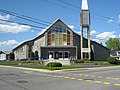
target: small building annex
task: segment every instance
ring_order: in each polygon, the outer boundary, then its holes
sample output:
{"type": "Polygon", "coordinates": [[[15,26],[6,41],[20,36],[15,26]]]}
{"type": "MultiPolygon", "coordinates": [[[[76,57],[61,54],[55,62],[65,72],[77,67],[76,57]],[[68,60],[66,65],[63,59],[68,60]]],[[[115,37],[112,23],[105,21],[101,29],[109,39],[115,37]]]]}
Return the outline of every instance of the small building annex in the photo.
{"type": "Polygon", "coordinates": [[[116,59],[120,60],[120,50],[116,51],[111,51],[110,55],[111,57],[115,57],[116,59]]]}
{"type": "Polygon", "coordinates": [[[9,60],[10,59],[10,55],[11,51],[0,51],[0,61],[9,60]]]}

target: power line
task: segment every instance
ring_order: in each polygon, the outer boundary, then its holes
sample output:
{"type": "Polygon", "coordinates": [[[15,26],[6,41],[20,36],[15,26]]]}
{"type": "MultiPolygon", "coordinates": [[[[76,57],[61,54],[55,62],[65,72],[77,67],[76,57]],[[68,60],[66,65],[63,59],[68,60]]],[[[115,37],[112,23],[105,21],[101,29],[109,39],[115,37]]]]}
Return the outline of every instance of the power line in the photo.
{"type": "Polygon", "coordinates": [[[67,7],[63,6],[59,4],[57,4],[49,0],[42,0],[56,6],[69,10],[74,12],[79,13],[78,11],[71,9],[67,7]]]}
{"type": "MultiPolygon", "coordinates": [[[[2,10],[2,9],[0,9],[0,12],[6,13],[6,14],[10,14],[11,15],[22,19],[24,19],[35,23],[40,24],[45,26],[49,26],[48,24],[41,23],[37,21],[31,20],[31,18],[36,20],[40,20],[35,18],[33,18],[28,16],[25,16],[26,15],[18,14],[18,13],[12,12],[7,10],[2,10]],[[27,17],[27,18],[26,17],[27,17]],[[28,17],[29,17],[29,18],[28,17]],[[30,18],[30,19],[29,18],[30,18]]],[[[50,24],[53,24],[51,22],[44,21],[45,22],[50,24]]],[[[78,29],[73,29],[78,31],[78,29]]],[[[43,20],[42,20],[43,21],[43,20]]]]}
{"type": "MultiPolygon", "coordinates": [[[[1,21],[10,22],[7,24],[7,23],[2,22],[4,23],[0,22],[0,24],[5,24],[9,25],[13,26],[14,25],[10,24],[9,23],[16,23],[20,25],[25,25],[36,28],[43,29],[49,29],[46,27],[42,27],[29,24],[19,22],[15,22],[10,20],[6,20],[0,19],[1,21]]],[[[58,30],[62,28],[55,27],[51,27],[51,29],[58,30]]],[[[34,29],[36,31],[40,31],[42,30],[34,29]]]]}
{"type": "Polygon", "coordinates": [[[46,23],[51,24],[50,22],[42,20],[28,16],[20,14],[6,10],[0,9],[2,11],[4,11],[12,14],[21,16],[34,20],[46,23]]]}
{"type": "MultiPolygon", "coordinates": [[[[110,19],[114,21],[113,22],[118,24],[118,22],[115,22],[117,21],[112,18],[102,15],[99,14],[91,11],[91,13],[97,16],[101,17],[105,19],[110,20],[110,19]]],[[[81,8],[77,6],[70,3],[66,2],[62,0],[58,0],[58,1],[68,5],[74,7],[78,9],[79,9],[81,8]]]]}
{"type": "MultiPolygon", "coordinates": [[[[22,23],[18,22],[15,22],[10,20],[6,20],[0,19],[1,21],[5,21],[11,23],[17,23],[17,24],[29,26],[37,28],[45,29],[45,27],[41,27],[29,24],[22,23]]],[[[3,24],[8,24],[6,23],[0,23],[3,24]]],[[[9,25],[10,25],[10,24],[9,23],[9,25]]],[[[12,26],[12,25],[11,24],[11,26],[12,26]]]]}
{"type": "Polygon", "coordinates": [[[48,26],[50,25],[44,24],[43,23],[33,20],[30,19],[16,14],[5,10],[0,9],[0,13],[1,12],[12,15],[13,16],[23,19],[29,21],[39,24],[46,26],[48,26]]]}
{"type": "Polygon", "coordinates": [[[68,5],[79,9],[81,8],[77,6],[69,3],[62,0],[58,0],[58,1],[68,5]]]}

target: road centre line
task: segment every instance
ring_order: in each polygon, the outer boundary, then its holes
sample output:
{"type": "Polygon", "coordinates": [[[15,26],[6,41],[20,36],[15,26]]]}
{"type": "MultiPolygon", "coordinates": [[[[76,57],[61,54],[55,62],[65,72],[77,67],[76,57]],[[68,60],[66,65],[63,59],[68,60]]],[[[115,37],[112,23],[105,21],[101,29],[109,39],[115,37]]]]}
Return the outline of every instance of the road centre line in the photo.
{"type": "Polygon", "coordinates": [[[83,81],[89,83],[95,83],[99,84],[110,85],[120,87],[120,84],[116,84],[118,83],[114,84],[110,82],[97,81],[93,80],[85,80],[82,78],[77,78],[66,76],[62,76],[49,74],[36,74],[32,72],[29,73],[27,72],[24,73],[31,74],[32,74],[32,73],[36,75],[46,76],[50,77],[59,78],[64,78],[74,80],[83,81]]]}
{"type": "Polygon", "coordinates": [[[94,75],[82,74],[72,74],[70,75],[74,75],[78,76],[76,75],[81,76],[91,77],[98,78],[104,78],[114,80],[118,81],[116,80],[120,80],[120,78],[116,78],[110,77],[106,76],[108,77],[104,76],[100,76],[94,75]]]}
{"type": "MultiPolygon", "coordinates": [[[[88,75],[88,74],[71,74],[71,73],[68,73],[69,75],[75,75],[75,76],[86,76],[86,77],[93,77],[93,78],[106,78],[106,79],[116,80],[116,81],[119,81],[120,80],[120,78],[113,78],[113,77],[108,77],[108,76],[107,77],[104,77],[104,76],[97,76],[97,75],[88,75]]],[[[33,71],[24,71],[24,73],[28,73],[29,74],[33,73],[33,71]]],[[[49,75],[48,74],[42,74],[42,75],[44,75],[44,76],[47,75],[47,76],[51,76],[50,74],[49,75]]],[[[62,77],[61,75],[60,77],[62,77]]],[[[41,74],[40,75],[41,75],[41,74]]],[[[55,77],[55,76],[54,76],[55,77]]]]}

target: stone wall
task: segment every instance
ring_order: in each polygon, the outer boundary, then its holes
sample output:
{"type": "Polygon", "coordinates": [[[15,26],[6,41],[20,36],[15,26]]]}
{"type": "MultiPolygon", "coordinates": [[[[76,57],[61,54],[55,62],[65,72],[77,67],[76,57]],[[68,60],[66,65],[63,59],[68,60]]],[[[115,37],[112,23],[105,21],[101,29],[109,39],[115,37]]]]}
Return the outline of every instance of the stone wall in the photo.
{"type": "Polygon", "coordinates": [[[25,59],[28,58],[28,45],[26,44],[23,45],[17,48],[14,52],[15,56],[15,60],[25,59]]]}
{"type": "Polygon", "coordinates": [[[43,36],[35,40],[33,45],[32,50],[33,52],[38,51],[39,57],[41,56],[41,51],[40,53],[41,47],[41,46],[45,46],[45,36],[43,36]]]}

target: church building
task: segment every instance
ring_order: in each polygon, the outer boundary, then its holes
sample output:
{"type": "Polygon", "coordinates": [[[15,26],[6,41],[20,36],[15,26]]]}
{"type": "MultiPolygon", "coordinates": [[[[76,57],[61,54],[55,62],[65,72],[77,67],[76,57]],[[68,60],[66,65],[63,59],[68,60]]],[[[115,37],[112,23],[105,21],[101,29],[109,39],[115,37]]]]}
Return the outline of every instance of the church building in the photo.
{"type": "Polygon", "coordinates": [[[33,52],[38,51],[39,57],[44,59],[48,59],[51,57],[52,60],[57,60],[61,61],[74,59],[84,59],[101,60],[106,60],[110,55],[110,50],[104,46],[94,41],[90,40],[90,13],[88,7],[87,0],[82,0],[82,6],[80,15],[80,19],[81,25],[80,24],[81,30],[81,35],[80,35],[76,33],[64,23],[61,19],[57,19],[54,23],[47,28],[45,32],[32,40],[28,41],[25,42],[18,46],[13,49],[13,51],[15,55],[15,60],[25,59],[29,57],[30,52],[33,52]],[[86,31],[87,29],[87,37],[84,37],[83,33],[85,29],[86,31]],[[50,55],[52,56],[49,56],[50,55]]]}

